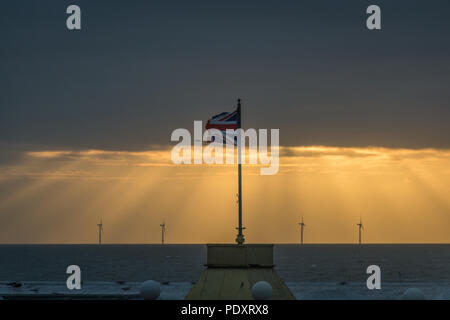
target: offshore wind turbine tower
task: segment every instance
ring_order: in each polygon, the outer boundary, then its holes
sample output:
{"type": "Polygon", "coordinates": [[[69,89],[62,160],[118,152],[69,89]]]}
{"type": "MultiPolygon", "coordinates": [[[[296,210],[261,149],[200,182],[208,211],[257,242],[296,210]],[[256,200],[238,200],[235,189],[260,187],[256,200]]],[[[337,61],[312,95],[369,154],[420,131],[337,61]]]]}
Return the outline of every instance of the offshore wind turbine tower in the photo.
{"type": "Polygon", "coordinates": [[[99,239],[98,237],[99,245],[101,245],[102,241],[103,226],[102,222],[102,218],[101,217],[100,222],[101,223],[97,224],[98,228],[98,233],[99,239]]]}
{"type": "Polygon", "coordinates": [[[161,236],[162,236],[161,240],[163,245],[164,245],[164,242],[165,238],[164,240],[165,234],[165,222],[164,222],[160,225],[161,229],[161,236]]]}
{"type": "Polygon", "coordinates": [[[304,227],[306,226],[304,222],[303,218],[302,216],[302,221],[299,223],[300,227],[300,244],[302,244],[303,246],[304,241],[303,243],[304,227]]]}
{"type": "Polygon", "coordinates": [[[359,233],[359,245],[361,245],[362,241],[362,230],[364,230],[364,229],[361,218],[360,216],[360,222],[357,224],[359,233]]]}

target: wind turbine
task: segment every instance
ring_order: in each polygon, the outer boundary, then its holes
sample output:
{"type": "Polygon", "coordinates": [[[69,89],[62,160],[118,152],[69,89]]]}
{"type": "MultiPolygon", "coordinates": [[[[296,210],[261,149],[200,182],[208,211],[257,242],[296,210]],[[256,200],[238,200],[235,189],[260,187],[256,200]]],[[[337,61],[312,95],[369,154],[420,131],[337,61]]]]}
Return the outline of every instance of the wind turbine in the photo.
{"type": "Polygon", "coordinates": [[[97,225],[99,229],[98,233],[99,235],[99,245],[101,245],[102,235],[103,230],[102,217],[99,224],[97,224],[97,225]]]}
{"type": "Polygon", "coordinates": [[[162,244],[164,245],[165,228],[165,222],[164,222],[159,226],[161,226],[162,236],[162,244]]]}
{"type": "Polygon", "coordinates": [[[303,235],[304,227],[306,226],[303,219],[303,215],[302,217],[302,220],[300,224],[299,222],[301,233],[301,243],[303,246],[303,235]]]}
{"type": "Polygon", "coordinates": [[[361,246],[361,240],[362,230],[364,230],[364,229],[361,218],[360,216],[360,221],[357,225],[359,229],[359,243],[361,246]]]}

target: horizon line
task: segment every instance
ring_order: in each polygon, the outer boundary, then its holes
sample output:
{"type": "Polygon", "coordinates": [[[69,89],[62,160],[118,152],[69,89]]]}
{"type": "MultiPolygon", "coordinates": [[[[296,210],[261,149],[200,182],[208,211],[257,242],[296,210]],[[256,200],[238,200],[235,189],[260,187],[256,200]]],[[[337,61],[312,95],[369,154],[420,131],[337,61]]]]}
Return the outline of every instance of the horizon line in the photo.
{"type": "MultiPolygon", "coordinates": [[[[254,243],[245,243],[244,246],[247,245],[271,244],[274,245],[296,245],[300,246],[309,245],[354,245],[358,246],[367,245],[450,245],[450,242],[368,242],[360,244],[356,242],[333,242],[335,243],[324,242],[304,243],[302,244],[294,242],[267,243],[265,242],[256,242],[254,243]]],[[[0,243],[0,246],[7,245],[91,245],[95,246],[110,245],[158,245],[162,246],[171,245],[212,245],[219,244],[238,245],[233,242],[229,242],[193,243],[150,243],[104,243],[100,244],[96,243],[49,243],[41,242],[39,243],[0,243]]]]}

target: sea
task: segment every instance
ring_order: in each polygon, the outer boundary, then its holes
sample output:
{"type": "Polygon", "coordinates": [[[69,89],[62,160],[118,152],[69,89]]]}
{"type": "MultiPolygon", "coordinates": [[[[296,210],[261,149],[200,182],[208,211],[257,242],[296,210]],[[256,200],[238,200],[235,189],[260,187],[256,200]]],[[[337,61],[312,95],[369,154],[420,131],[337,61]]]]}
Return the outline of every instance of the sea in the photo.
{"type": "MultiPolygon", "coordinates": [[[[100,245],[36,245],[0,245],[0,281],[63,281],[67,278],[66,269],[69,265],[77,265],[81,268],[84,281],[142,281],[151,279],[161,282],[196,282],[205,268],[206,258],[206,245],[169,244],[165,245],[104,244],[100,245]]],[[[366,272],[368,265],[378,265],[382,272],[383,281],[393,282],[406,281],[450,281],[450,244],[365,244],[361,245],[343,244],[281,244],[274,246],[274,262],[276,271],[283,280],[293,282],[310,281],[346,282],[355,281],[365,281],[368,276],[366,272]]]]}
{"type": "MultiPolygon", "coordinates": [[[[285,282],[297,299],[400,299],[407,288],[418,288],[424,292],[427,299],[450,299],[450,244],[365,244],[361,245],[343,244],[276,244],[274,248],[274,262],[276,272],[285,282]],[[366,269],[372,265],[380,266],[382,290],[367,290],[366,281],[369,276],[366,269]]],[[[175,244],[157,245],[150,244],[52,245],[34,245],[0,245],[0,295],[34,291],[45,292],[63,292],[68,275],[65,271],[69,265],[79,265],[81,272],[82,280],[91,291],[130,292],[139,293],[139,283],[148,280],[155,280],[162,284],[162,299],[182,299],[205,270],[206,256],[206,245],[175,244]],[[26,283],[20,288],[15,288],[11,283],[26,283]]]]}

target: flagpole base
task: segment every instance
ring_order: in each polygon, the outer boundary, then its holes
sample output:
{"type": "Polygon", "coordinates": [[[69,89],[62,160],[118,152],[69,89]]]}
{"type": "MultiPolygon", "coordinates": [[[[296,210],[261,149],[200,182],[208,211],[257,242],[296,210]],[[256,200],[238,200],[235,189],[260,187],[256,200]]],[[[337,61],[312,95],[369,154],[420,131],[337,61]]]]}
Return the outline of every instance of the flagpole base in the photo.
{"type": "Polygon", "coordinates": [[[238,234],[236,238],[236,243],[239,245],[243,245],[245,241],[244,235],[240,234],[238,234]]]}

